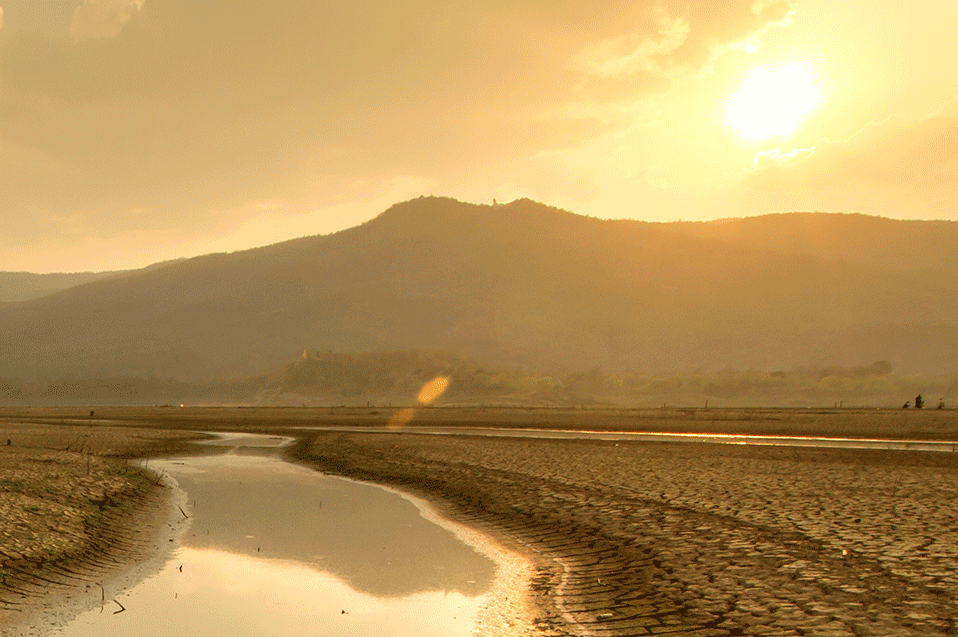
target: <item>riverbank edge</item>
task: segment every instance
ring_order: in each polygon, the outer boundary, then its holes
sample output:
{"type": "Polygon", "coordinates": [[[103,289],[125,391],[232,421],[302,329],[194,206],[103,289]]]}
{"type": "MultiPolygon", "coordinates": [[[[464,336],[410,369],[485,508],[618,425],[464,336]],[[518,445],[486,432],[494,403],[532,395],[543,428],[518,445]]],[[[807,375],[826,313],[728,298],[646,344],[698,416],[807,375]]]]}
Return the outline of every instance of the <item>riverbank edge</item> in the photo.
{"type": "Polygon", "coordinates": [[[533,625],[535,615],[529,607],[531,582],[535,567],[534,560],[523,550],[499,533],[470,524],[443,502],[386,484],[343,475],[334,475],[286,454],[283,459],[298,466],[346,481],[375,487],[396,495],[415,506],[424,519],[451,532],[460,541],[496,564],[496,575],[489,590],[483,594],[486,598],[475,618],[475,635],[483,637],[533,637],[539,635],[533,625]]]}
{"type": "Polygon", "coordinates": [[[309,454],[309,446],[315,436],[300,432],[295,442],[284,450],[287,460],[326,474],[367,483],[411,497],[417,505],[421,502],[439,519],[434,521],[456,532],[462,528],[469,537],[463,539],[512,573],[497,576],[498,582],[489,602],[481,611],[477,623],[477,635],[484,637],[555,637],[588,634],[565,610],[561,593],[571,568],[563,556],[530,542],[525,542],[500,525],[482,519],[480,511],[472,511],[444,495],[442,490],[372,470],[350,470],[309,454]]]}
{"type": "MultiPolygon", "coordinates": [[[[135,457],[105,457],[109,462],[124,463],[137,469],[130,473],[128,488],[113,498],[115,504],[97,516],[89,532],[90,540],[72,554],[56,556],[40,564],[26,564],[6,580],[11,588],[29,591],[12,617],[0,618],[0,637],[47,637],[84,613],[98,608],[105,612],[129,612],[122,603],[125,593],[163,568],[190,527],[188,496],[172,477],[149,466],[150,459],[181,455],[162,447],[139,449],[135,457]]],[[[419,494],[380,482],[340,476],[373,485],[394,493],[414,504],[425,518],[448,530],[497,565],[496,577],[476,618],[476,634],[486,637],[534,637],[542,634],[533,626],[536,613],[530,611],[531,580],[538,562],[527,549],[516,544],[493,528],[483,528],[464,519],[445,503],[426,493],[419,494]]],[[[284,459],[314,471],[320,468],[284,453],[284,459]]],[[[201,452],[202,447],[188,448],[180,446],[176,450],[191,455],[201,452]]],[[[293,446],[306,442],[301,434],[295,438],[293,446]]]]}
{"type": "MultiPolygon", "coordinates": [[[[392,484],[424,498],[437,505],[437,510],[446,511],[442,502],[449,507],[448,516],[452,519],[463,520],[468,526],[481,529],[502,540],[504,545],[528,551],[526,554],[533,558],[537,557],[532,549],[518,541],[513,542],[507,529],[504,533],[495,523],[489,524],[480,519],[470,518],[468,502],[456,504],[456,497],[443,497],[441,490],[434,485],[417,486],[408,482],[391,480],[386,476],[376,475],[375,471],[370,472],[367,467],[365,475],[360,468],[349,474],[329,467],[323,468],[313,462],[308,464],[314,468],[338,475],[347,475],[378,484],[392,484]]],[[[548,613],[550,597],[555,597],[555,593],[562,585],[563,581],[569,581],[568,571],[563,569],[561,561],[553,560],[539,556],[538,570],[533,580],[533,597],[536,602],[542,602],[548,613]]],[[[242,427],[228,426],[218,423],[223,430],[244,429],[250,431],[268,431],[272,433],[286,432],[301,439],[300,442],[309,437],[301,431],[293,431],[287,421],[269,428],[259,423],[253,424],[247,423],[242,427]]],[[[574,634],[580,631],[566,622],[551,624],[552,630],[541,631],[541,625],[537,625],[543,635],[563,635],[571,633],[559,631],[570,631],[574,634]]],[[[159,444],[149,443],[150,450],[143,452],[153,457],[173,455],[164,450],[154,453],[160,448],[159,444]]],[[[530,528],[541,525],[542,520],[534,518],[521,519],[516,517],[518,523],[525,524],[530,528]]],[[[613,543],[609,545],[603,535],[600,548],[616,551],[620,550],[620,546],[613,543]]],[[[194,431],[198,429],[213,429],[206,424],[198,425],[191,420],[189,430],[194,431]]],[[[145,429],[167,429],[156,422],[151,422],[140,428],[145,429]]],[[[572,568],[576,568],[576,561],[573,556],[570,560],[572,568]]],[[[568,536],[568,529],[563,527],[561,535],[568,536]]],[[[385,450],[388,454],[394,445],[390,444],[385,450]]],[[[555,613],[552,618],[561,618],[561,613],[555,613]]],[[[553,612],[558,610],[553,600],[552,603],[553,612]]],[[[873,431],[869,430],[863,433],[875,435],[873,431]]],[[[596,445],[613,443],[591,443],[596,445]]],[[[8,634],[0,629],[0,634],[8,634]]],[[[96,587],[93,592],[99,592],[96,587]]],[[[871,453],[885,453],[876,451],[871,453]]],[[[386,457],[385,453],[379,457],[386,457]]],[[[626,547],[631,551],[632,547],[626,547]]]]}
{"type": "Polygon", "coordinates": [[[18,613],[10,624],[0,628],[0,635],[12,637],[22,635],[50,635],[84,612],[98,608],[113,612],[122,607],[112,600],[121,598],[127,589],[159,571],[179,544],[179,539],[190,525],[182,510],[186,503],[186,495],[170,477],[147,468],[144,460],[127,460],[150,485],[144,490],[137,489],[134,483],[116,501],[117,505],[96,516],[88,541],[71,554],[58,556],[41,564],[19,569],[6,580],[11,588],[27,592],[18,613]]]}

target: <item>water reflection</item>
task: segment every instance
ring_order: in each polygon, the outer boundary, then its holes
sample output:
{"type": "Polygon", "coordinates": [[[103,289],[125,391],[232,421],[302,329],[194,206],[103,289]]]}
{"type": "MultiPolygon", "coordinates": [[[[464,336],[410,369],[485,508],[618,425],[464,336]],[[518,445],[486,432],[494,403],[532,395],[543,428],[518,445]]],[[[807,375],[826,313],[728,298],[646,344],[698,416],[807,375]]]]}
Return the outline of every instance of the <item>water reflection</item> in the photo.
{"type": "MultiPolygon", "coordinates": [[[[556,439],[619,441],[679,442],[707,443],[748,446],[781,446],[815,448],[894,450],[923,451],[958,453],[958,440],[912,440],[762,435],[748,434],[690,433],[624,431],[605,431],[451,426],[417,426],[403,431],[409,434],[455,436],[460,435],[490,437],[556,439]]],[[[296,427],[303,430],[338,431],[354,433],[382,433],[395,427],[321,425],[296,427]]],[[[404,424],[412,420],[412,409],[410,413],[404,424]]]]}
{"type": "Polygon", "coordinates": [[[193,510],[193,527],[184,545],[268,558],[275,558],[310,563],[348,582],[354,589],[378,596],[403,596],[422,591],[437,590],[476,595],[488,589],[494,575],[493,563],[459,541],[450,531],[424,520],[415,505],[385,490],[373,486],[320,475],[312,471],[269,458],[230,455],[195,459],[188,469],[181,465],[162,465],[189,495],[193,510]]]}
{"type": "Polygon", "coordinates": [[[457,539],[451,531],[427,521],[412,502],[384,489],[330,477],[273,458],[231,454],[150,462],[173,476],[188,495],[192,527],[164,570],[116,599],[127,610],[123,611],[107,597],[105,607],[82,614],[63,631],[65,636],[109,635],[375,635],[467,635],[495,575],[494,563],[457,539]]]}
{"type": "Polygon", "coordinates": [[[421,593],[401,600],[381,599],[357,592],[331,575],[298,563],[257,558],[219,551],[183,548],[161,573],[146,581],[120,600],[128,610],[112,615],[117,605],[109,601],[103,613],[95,610],[83,615],[70,625],[64,634],[70,637],[87,637],[108,635],[165,636],[180,635],[240,637],[270,635],[364,636],[373,635],[419,636],[424,635],[468,635],[481,598],[452,594],[421,593]]]}

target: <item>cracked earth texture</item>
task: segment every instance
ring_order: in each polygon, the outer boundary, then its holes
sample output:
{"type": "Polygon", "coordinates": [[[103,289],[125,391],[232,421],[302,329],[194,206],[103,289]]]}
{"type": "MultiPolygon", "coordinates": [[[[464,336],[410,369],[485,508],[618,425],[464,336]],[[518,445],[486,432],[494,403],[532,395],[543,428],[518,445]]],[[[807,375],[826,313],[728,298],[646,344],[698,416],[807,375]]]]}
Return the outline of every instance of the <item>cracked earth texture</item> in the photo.
{"type": "Polygon", "coordinates": [[[958,454],[810,449],[715,445],[426,436],[408,432],[377,434],[318,433],[291,451],[298,460],[334,473],[395,485],[439,501],[451,515],[490,531],[533,557],[537,570],[531,598],[540,634],[614,636],[653,635],[882,637],[958,634],[958,454]]]}

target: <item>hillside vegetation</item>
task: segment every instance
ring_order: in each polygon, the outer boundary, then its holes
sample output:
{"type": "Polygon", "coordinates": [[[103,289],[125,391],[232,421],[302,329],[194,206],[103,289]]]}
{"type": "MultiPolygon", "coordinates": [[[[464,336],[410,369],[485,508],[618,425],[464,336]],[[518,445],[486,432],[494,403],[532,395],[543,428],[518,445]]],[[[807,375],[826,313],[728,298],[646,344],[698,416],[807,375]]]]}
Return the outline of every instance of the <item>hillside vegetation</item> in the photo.
{"type": "Polygon", "coordinates": [[[859,214],[786,213],[744,218],[726,219],[708,222],[678,222],[667,225],[674,231],[702,238],[712,239],[743,248],[759,248],[785,254],[812,256],[833,261],[851,263],[883,270],[958,272],[958,223],[951,221],[896,220],[859,214]]]}
{"type": "Polygon", "coordinates": [[[409,350],[397,352],[369,353],[315,352],[288,366],[279,386],[272,389],[271,403],[347,405],[413,403],[420,388],[437,376],[448,378],[448,388],[436,404],[506,404],[536,406],[581,406],[610,405],[647,407],[668,404],[675,406],[814,406],[865,406],[898,407],[923,392],[927,407],[936,407],[941,403],[954,407],[958,392],[958,373],[933,377],[904,377],[894,374],[892,364],[886,360],[850,367],[800,367],[785,371],[726,370],[655,375],[636,372],[611,372],[596,368],[588,370],[555,369],[550,371],[496,367],[444,352],[409,350]]]}
{"type": "Polygon", "coordinates": [[[0,272],[0,302],[24,301],[42,297],[59,291],[111,276],[113,272],[60,273],[38,274],[23,272],[0,272]]]}
{"type": "Polygon", "coordinates": [[[102,279],[29,301],[0,305],[0,375],[19,378],[94,377],[156,377],[187,383],[232,382],[258,376],[277,377],[305,351],[378,352],[414,349],[448,351],[502,368],[626,370],[654,374],[726,369],[789,370],[804,366],[851,368],[865,361],[889,360],[902,375],[955,372],[958,351],[958,222],[898,222],[858,215],[794,214],[698,224],[660,224],[592,219],[526,200],[495,206],[467,204],[444,198],[422,198],[395,205],[366,224],[331,235],[310,237],[231,254],[214,254],[102,279]]]}
{"type": "Polygon", "coordinates": [[[763,371],[730,369],[669,374],[559,368],[548,370],[496,366],[448,352],[429,350],[405,350],[385,352],[307,352],[275,378],[259,377],[236,381],[177,381],[167,378],[117,377],[99,378],[68,376],[32,381],[0,376],[0,405],[129,405],[242,404],[310,406],[415,406],[421,389],[439,376],[445,379],[446,391],[433,401],[435,405],[507,405],[531,407],[577,407],[600,406],[639,407],[749,407],[898,407],[922,393],[928,408],[936,408],[942,401],[949,410],[958,406],[958,373],[917,377],[896,375],[888,360],[850,367],[802,367],[789,370],[763,371]]]}

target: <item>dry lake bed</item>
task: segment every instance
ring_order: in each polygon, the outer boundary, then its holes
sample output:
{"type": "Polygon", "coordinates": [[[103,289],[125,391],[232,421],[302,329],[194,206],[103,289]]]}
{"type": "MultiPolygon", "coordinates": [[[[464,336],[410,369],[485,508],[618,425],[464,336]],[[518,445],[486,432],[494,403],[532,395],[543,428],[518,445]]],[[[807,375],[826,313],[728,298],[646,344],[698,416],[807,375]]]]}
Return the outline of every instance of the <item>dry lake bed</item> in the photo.
{"type": "Polygon", "coordinates": [[[0,414],[2,477],[0,499],[5,512],[0,538],[0,620],[5,635],[34,634],[29,627],[60,608],[88,607],[66,634],[121,634],[102,628],[81,632],[98,621],[144,622],[162,598],[192,602],[197,634],[239,634],[207,612],[218,604],[240,608],[274,606],[280,614],[246,633],[299,634],[363,634],[349,628],[380,614],[425,634],[552,635],[949,635],[958,631],[958,456],[945,445],[937,451],[792,447],[740,444],[473,435],[459,427],[734,434],[939,441],[958,440],[956,411],[838,410],[568,410],[423,409],[401,428],[389,426],[392,409],[99,409],[93,416],[82,410],[9,410],[0,414]],[[235,431],[294,439],[263,455],[221,449],[202,457],[186,439],[196,431],[235,431]],[[431,507],[375,487],[343,481],[353,500],[329,492],[334,475],[385,485],[430,501],[431,507]],[[435,613],[387,606],[400,600],[418,602],[432,591],[445,597],[435,613]],[[199,595],[209,581],[229,582],[237,597],[216,600],[199,595]],[[128,457],[152,457],[147,481],[120,461],[128,457]],[[379,512],[403,525],[427,524],[404,534],[369,516],[379,512]],[[111,584],[139,563],[140,581],[111,584]],[[320,591],[327,605],[304,601],[310,591],[320,591]],[[292,483],[273,492],[275,474],[292,483]],[[361,512],[358,521],[346,523],[345,509],[361,512]],[[405,514],[389,513],[388,494],[405,514]],[[239,489],[245,497],[227,497],[222,489],[239,489]],[[360,549],[342,547],[344,538],[355,539],[360,549]],[[454,426],[454,435],[424,432],[454,426]],[[409,538],[428,538],[425,552],[409,538]],[[172,509],[174,490],[187,498],[172,509]]]}

